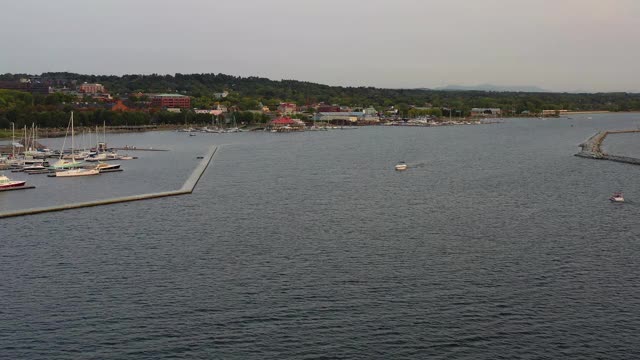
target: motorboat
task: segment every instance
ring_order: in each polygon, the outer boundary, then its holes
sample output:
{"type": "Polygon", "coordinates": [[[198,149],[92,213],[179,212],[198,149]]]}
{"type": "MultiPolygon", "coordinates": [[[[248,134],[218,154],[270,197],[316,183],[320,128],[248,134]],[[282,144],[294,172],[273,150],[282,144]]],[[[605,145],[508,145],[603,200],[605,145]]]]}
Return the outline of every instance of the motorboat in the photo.
{"type": "Polygon", "coordinates": [[[402,161],[395,165],[395,170],[398,171],[402,171],[407,170],[408,166],[407,165],[404,161],[402,161]]]}
{"type": "Polygon", "coordinates": [[[623,196],[622,192],[616,192],[608,199],[612,202],[623,202],[625,201],[623,196]]]}
{"type": "Polygon", "coordinates": [[[103,152],[99,153],[94,156],[87,157],[83,160],[90,162],[102,161],[119,160],[119,155],[115,152],[103,152]]]}
{"type": "Polygon", "coordinates": [[[7,177],[4,175],[0,175],[0,189],[4,189],[16,187],[20,187],[25,185],[26,181],[19,181],[11,180],[7,177]]]}
{"type": "Polygon", "coordinates": [[[95,169],[99,171],[100,172],[108,170],[115,170],[120,168],[120,164],[109,164],[102,162],[98,163],[93,169],[95,169]]]}
{"type": "Polygon", "coordinates": [[[72,169],[64,171],[57,172],[51,175],[54,175],[54,177],[75,177],[82,176],[99,175],[100,171],[96,169],[89,169],[80,168],[76,169],[72,169]]]}
{"type": "Polygon", "coordinates": [[[32,172],[39,172],[47,170],[47,166],[46,168],[42,163],[42,165],[38,165],[24,166],[22,170],[27,173],[32,172]]]}

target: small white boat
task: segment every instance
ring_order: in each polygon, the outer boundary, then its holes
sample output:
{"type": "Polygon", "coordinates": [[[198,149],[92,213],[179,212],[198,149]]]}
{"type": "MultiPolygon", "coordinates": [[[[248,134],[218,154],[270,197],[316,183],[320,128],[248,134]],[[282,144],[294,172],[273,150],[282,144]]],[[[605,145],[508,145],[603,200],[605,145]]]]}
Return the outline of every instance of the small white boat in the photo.
{"type": "Polygon", "coordinates": [[[615,193],[608,199],[612,202],[623,202],[625,201],[623,196],[622,192],[617,192],[615,193]]]}
{"type": "Polygon", "coordinates": [[[11,180],[7,177],[4,175],[0,175],[0,189],[4,189],[16,187],[20,187],[25,185],[26,181],[17,181],[11,180]]]}
{"type": "Polygon", "coordinates": [[[84,176],[99,175],[100,171],[96,169],[84,169],[81,168],[77,169],[73,169],[54,173],[55,177],[73,177],[84,176]]]}
{"type": "Polygon", "coordinates": [[[98,170],[100,172],[107,170],[113,170],[120,169],[120,164],[109,164],[102,162],[99,163],[99,164],[94,167],[94,169],[98,170]]]}
{"type": "Polygon", "coordinates": [[[405,162],[400,162],[396,165],[395,166],[395,170],[398,171],[402,171],[407,170],[408,167],[405,162]]]}

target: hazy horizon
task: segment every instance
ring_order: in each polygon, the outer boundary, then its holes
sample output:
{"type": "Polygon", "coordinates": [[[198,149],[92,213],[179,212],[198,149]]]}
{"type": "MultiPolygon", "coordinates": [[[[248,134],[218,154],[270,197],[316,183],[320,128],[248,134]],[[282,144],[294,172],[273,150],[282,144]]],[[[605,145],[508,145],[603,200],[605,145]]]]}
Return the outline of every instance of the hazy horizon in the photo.
{"type": "Polygon", "coordinates": [[[480,2],[460,0],[440,1],[401,0],[390,3],[380,0],[332,0],[299,2],[290,0],[216,2],[196,0],[178,2],[165,0],[128,2],[121,0],[90,4],[76,0],[47,1],[28,0],[4,4],[0,30],[7,34],[0,59],[0,73],[39,73],[53,71],[108,75],[136,74],[221,73],[239,76],[259,76],[276,80],[289,79],[341,86],[370,86],[386,88],[436,88],[451,85],[472,86],[482,84],[537,87],[554,92],[583,92],[640,91],[640,50],[633,46],[636,20],[640,14],[640,4],[631,0],[598,1],[594,0],[489,0],[480,2]]]}

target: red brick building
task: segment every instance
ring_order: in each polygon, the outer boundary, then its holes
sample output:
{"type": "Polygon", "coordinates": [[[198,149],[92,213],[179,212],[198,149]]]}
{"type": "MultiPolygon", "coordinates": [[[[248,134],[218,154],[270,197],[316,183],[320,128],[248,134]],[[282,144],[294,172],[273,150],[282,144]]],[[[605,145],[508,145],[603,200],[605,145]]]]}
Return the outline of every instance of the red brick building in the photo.
{"type": "Polygon", "coordinates": [[[78,91],[84,93],[90,94],[103,93],[105,92],[105,89],[103,85],[95,83],[96,84],[83,83],[78,87],[78,91]]]}
{"type": "Polygon", "coordinates": [[[158,108],[183,108],[187,109],[191,107],[190,102],[190,97],[178,94],[159,94],[151,96],[151,107],[158,108]]]}

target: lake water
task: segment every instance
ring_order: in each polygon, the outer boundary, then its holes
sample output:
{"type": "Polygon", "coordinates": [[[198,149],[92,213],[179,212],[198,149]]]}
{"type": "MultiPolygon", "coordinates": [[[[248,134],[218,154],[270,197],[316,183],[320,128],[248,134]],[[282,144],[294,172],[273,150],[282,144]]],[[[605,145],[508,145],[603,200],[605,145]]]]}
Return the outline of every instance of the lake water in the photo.
{"type": "MultiPolygon", "coordinates": [[[[0,193],[0,211],[179,188],[210,145],[222,145],[192,195],[0,220],[0,358],[7,359],[266,359],[332,358],[499,359],[588,358],[627,359],[640,357],[640,221],[639,166],[574,157],[580,143],[599,130],[638,128],[640,114],[607,114],[548,120],[522,119],[491,125],[430,128],[370,127],[353,130],[283,134],[258,133],[189,135],[165,132],[108,136],[109,145],[168,148],[169,152],[137,152],[141,159],[122,163],[125,172],[75,179],[61,179],[10,173],[38,186],[34,190],[0,193]],[[606,199],[615,191],[624,190],[628,203],[612,204],[606,199]],[[392,167],[401,159],[411,166],[406,172],[395,172],[392,167]]],[[[639,137],[627,134],[608,137],[604,147],[609,153],[640,156],[639,137]]],[[[60,139],[42,141],[54,149],[60,139]]]]}

